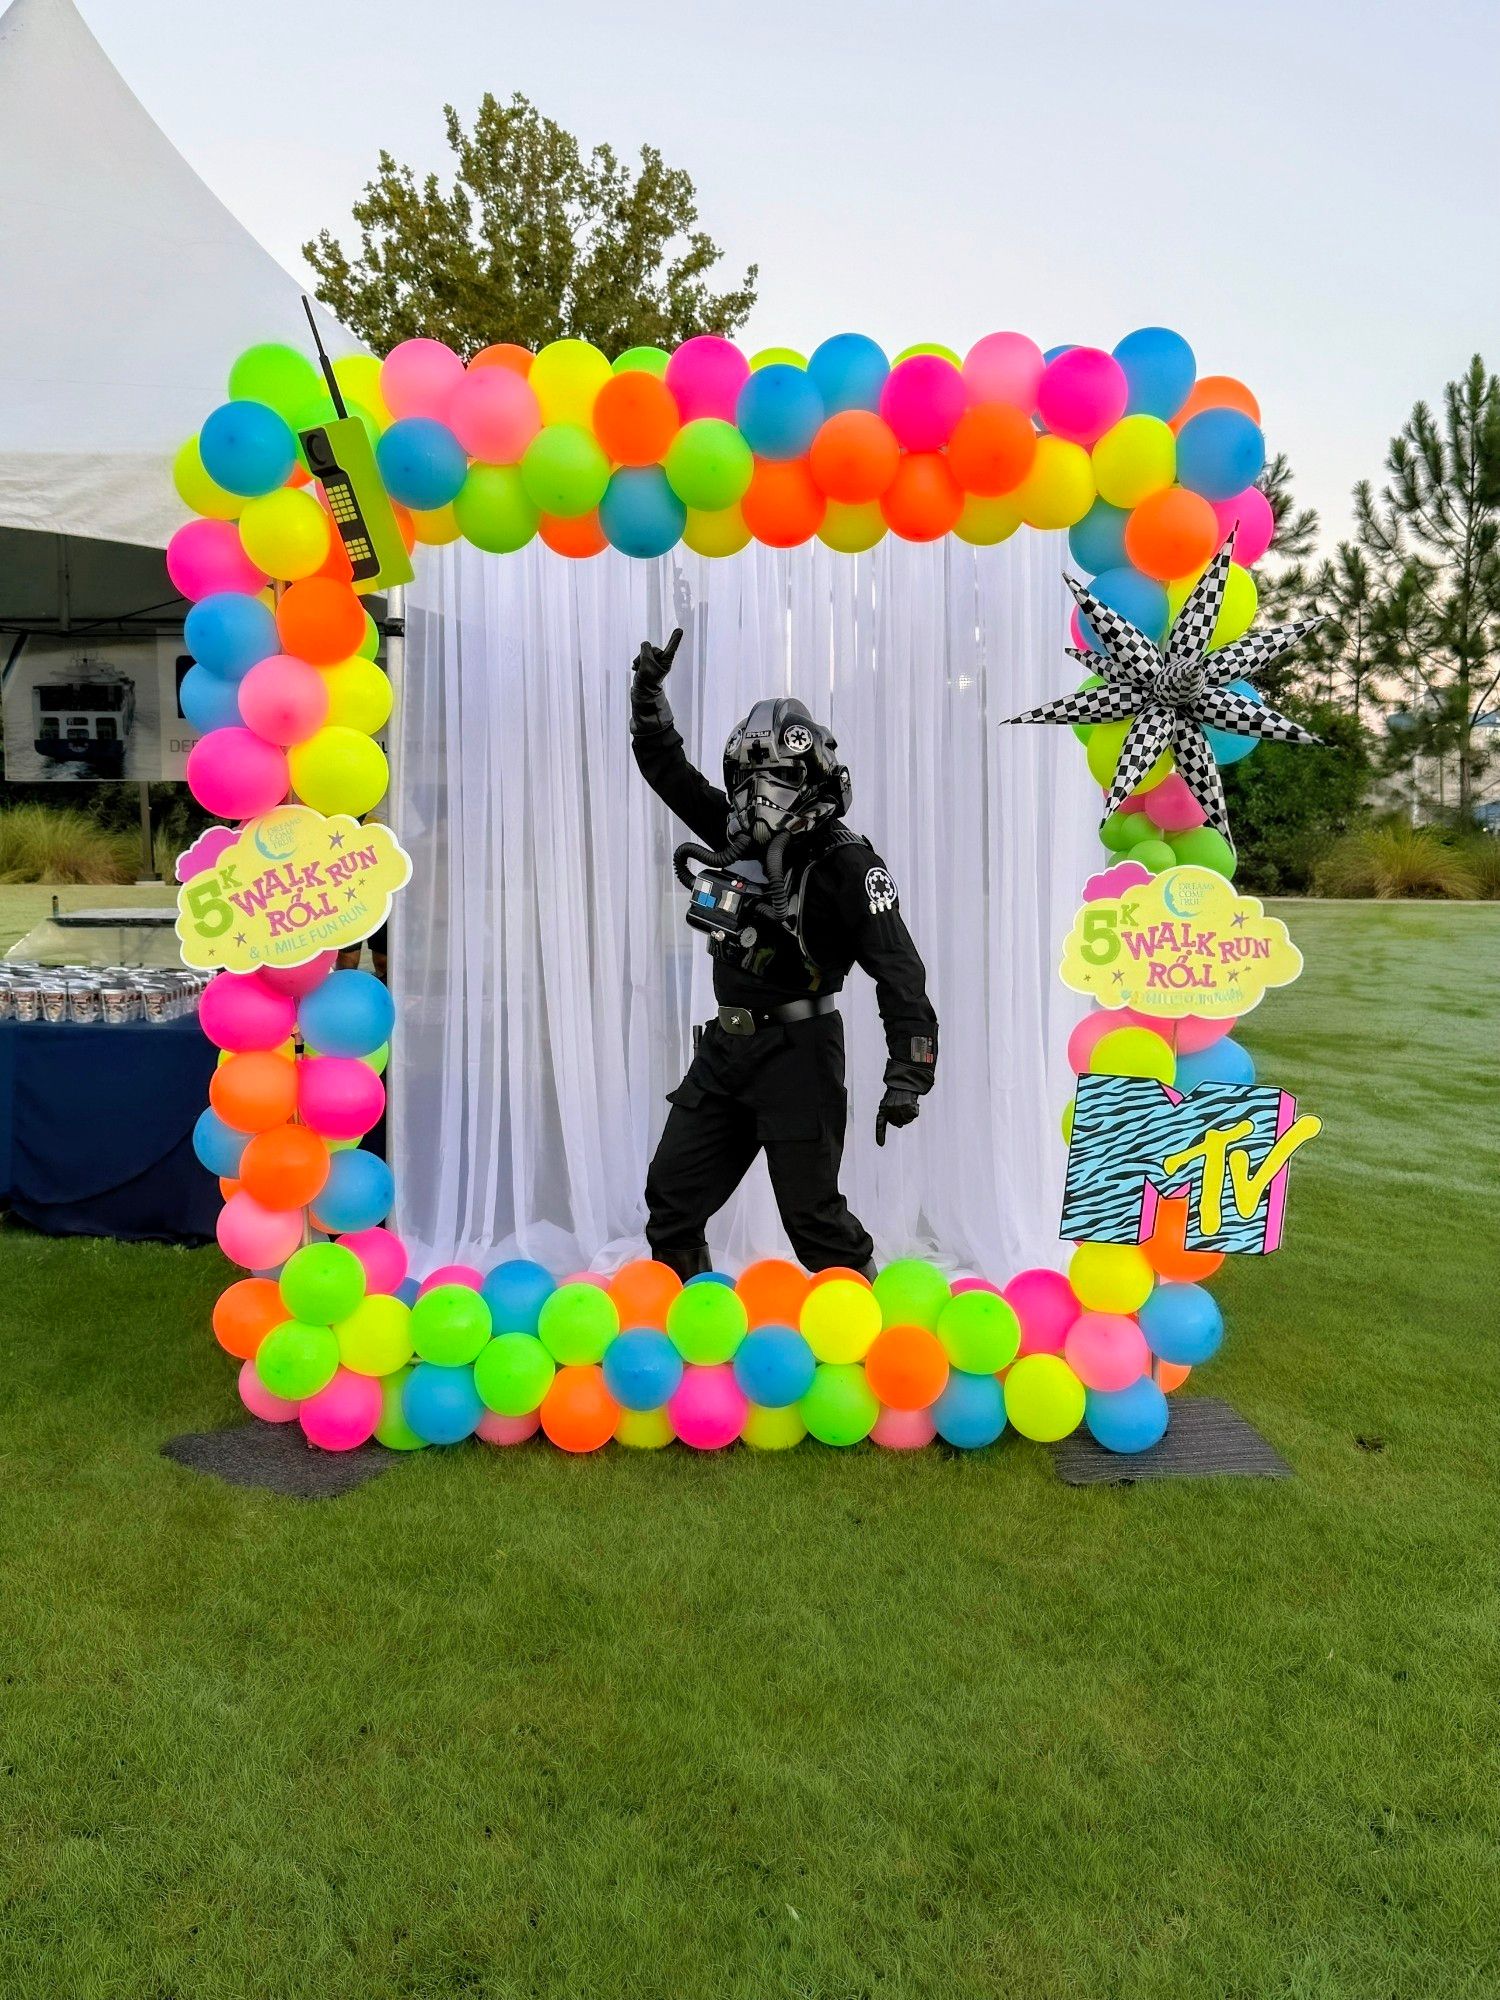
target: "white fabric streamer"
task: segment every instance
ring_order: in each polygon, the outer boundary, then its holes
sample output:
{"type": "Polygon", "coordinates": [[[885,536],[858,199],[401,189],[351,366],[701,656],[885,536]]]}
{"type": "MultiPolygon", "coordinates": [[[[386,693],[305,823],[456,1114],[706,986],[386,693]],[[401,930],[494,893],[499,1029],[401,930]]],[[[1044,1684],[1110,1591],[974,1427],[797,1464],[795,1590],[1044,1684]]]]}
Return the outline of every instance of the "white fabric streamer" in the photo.
{"type": "MultiPolygon", "coordinates": [[[[885,1051],[870,982],[856,967],[844,990],[851,1106],[843,1186],[885,1258],[916,1253],[1003,1279],[1028,1264],[1063,1262],[1056,1231],[1065,1158],[1057,1121],[1072,1088],[1064,1043],[1084,1004],[1056,978],[1059,949],[1088,871],[1098,865],[1097,796],[1076,743],[1065,732],[1000,728],[1003,718],[1068,686],[1064,537],[1024,531],[997,549],[888,540],[857,559],[814,545],[708,562],[681,549],[655,562],[562,559],[539,546],[499,559],[460,545],[424,552],[410,593],[391,816],[415,871],[393,920],[392,982],[400,1019],[392,1067],[397,1218],[419,1273],[440,1262],[531,1255],[559,1273],[644,1253],[644,1175],[697,1022],[711,1015],[710,963],[669,869],[671,848],[686,836],[636,773],[626,733],[629,669],[640,640],[686,628],[667,691],[692,758],[718,783],[724,739],[756,697],[794,693],[834,729],[854,780],[850,827],[869,836],[894,875],[941,1023],[937,1082],[915,1126],[872,1142],[885,1051]]],[[[720,1267],[788,1251],[762,1162],[709,1230],[720,1267]]]]}

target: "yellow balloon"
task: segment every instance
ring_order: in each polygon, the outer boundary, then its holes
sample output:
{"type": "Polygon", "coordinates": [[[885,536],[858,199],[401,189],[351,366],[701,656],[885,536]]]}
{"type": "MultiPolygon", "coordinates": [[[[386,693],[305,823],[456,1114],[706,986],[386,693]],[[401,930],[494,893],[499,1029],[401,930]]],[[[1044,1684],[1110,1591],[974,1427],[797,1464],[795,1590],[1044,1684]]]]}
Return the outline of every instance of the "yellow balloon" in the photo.
{"type": "Polygon", "coordinates": [[[769,1408],[751,1405],[741,1434],[743,1441],[755,1449],[772,1451],[788,1449],[800,1443],[807,1435],[806,1427],[796,1406],[769,1408]]]}
{"type": "Polygon", "coordinates": [[[1071,1433],[1083,1419],[1085,1407],[1085,1387],[1060,1355],[1043,1353],[1024,1356],[1011,1366],[1003,1384],[1007,1420],[1020,1435],[1039,1442],[1053,1442],[1071,1433]]]}
{"type": "Polygon", "coordinates": [[[741,507],[737,504],[718,510],[688,509],[682,539],[689,549],[702,556],[715,558],[733,555],[746,546],[750,539],[750,531],[744,522],[741,507]]]}
{"type": "Polygon", "coordinates": [[[916,343],[902,350],[895,358],[893,365],[915,356],[933,356],[947,361],[957,368],[962,368],[962,360],[958,353],[950,347],[940,343],[916,343]]]}
{"type": "Polygon", "coordinates": [[[346,662],[319,670],[329,694],[329,705],[325,721],[372,736],[378,733],[388,720],[393,706],[393,689],[389,677],[373,663],[357,656],[346,662]]]}
{"type": "Polygon", "coordinates": [[[460,539],[461,530],[451,503],[440,508],[431,510],[408,509],[418,543],[438,547],[460,539]]]}
{"type": "Polygon", "coordinates": [[[377,426],[383,430],[393,421],[392,414],[385,402],[380,387],[381,362],[373,355],[357,354],[342,357],[333,363],[333,372],[344,393],[346,402],[356,402],[376,421],[377,426]]]}
{"type": "Polygon", "coordinates": [[[197,436],[184,441],[175,455],[172,472],[173,485],[179,497],[190,510],[198,515],[221,520],[237,520],[247,504],[246,497],[228,492],[214,481],[203,466],[197,436]]]}
{"type": "Polygon", "coordinates": [[[882,1309],[871,1288],[852,1279],[832,1279],[811,1289],[801,1309],[800,1329],[818,1361],[847,1365],[862,1361],[882,1328],[882,1309]]]}
{"type": "Polygon", "coordinates": [[[624,1446],[634,1449],[660,1449],[673,1441],[675,1435],[665,1409],[639,1411],[623,1409],[614,1433],[615,1439],[624,1446]]]}
{"type": "Polygon", "coordinates": [[[1061,1117],[1061,1131],[1063,1140],[1066,1145],[1071,1145],[1076,1105],[1076,1098],[1070,1098],[1064,1107],[1061,1117]]]}
{"type": "Polygon", "coordinates": [[[971,494],[965,497],[963,509],[953,531],[960,539],[974,546],[992,546],[1007,540],[1022,523],[1022,512],[1014,494],[993,497],[971,494]]]}
{"type": "Polygon", "coordinates": [[[1091,456],[1093,472],[1099,496],[1111,505],[1128,511],[1152,495],[1172,485],[1176,474],[1176,439],[1167,423],[1149,414],[1133,414],[1121,419],[1095,443],[1091,456]]]}
{"type": "Polygon", "coordinates": [[[1048,531],[1070,527],[1082,519],[1097,498],[1090,456],[1082,446],[1052,435],[1040,436],[1031,469],[1013,497],[1020,507],[1023,519],[1034,528],[1048,531]]]}
{"type": "Polygon", "coordinates": [[[1085,1242],[1077,1246],[1068,1266],[1068,1281],[1086,1311],[1128,1315],[1136,1313],[1154,1289],[1154,1272],[1145,1254],[1137,1245],[1085,1242]]]}
{"type": "Polygon", "coordinates": [[[749,366],[752,372],[771,365],[787,365],[805,370],[807,364],[806,357],[796,350],[783,346],[772,346],[760,350],[750,358],[749,366]]]}
{"type": "Polygon", "coordinates": [[[587,341],[565,338],[545,345],[536,356],[527,379],[538,400],[544,424],[567,423],[589,427],[595,398],[611,376],[611,365],[602,352],[587,341]]]}
{"type": "Polygon", "coordinates": [[[308,491],[284,487],[248,501],[239,522],[241,543],[248,558],[268,575],[283,581],[296,581],[314,574],[328,558],[331,541],[331,525],[326,514],[308,491]]]}
{"type": "Polygon", "coordinates": [[[385,794],[390,777],[384,751],[367,735],[346,726],[325,724],[311,738],[287,751],[293,790],[301,801],[324,815],[347,814],[358,819],[370,811],[385,794]]]}
{"type": "MultiPolygon", "coordinates": [[[[1252,574],[1239,564],[1231,562],[1226,579],[1224,596],[1209,647],[1211,652],[1232,643],[1248,631],[1254,620],[1258,607],[1258,591],[1252,574]]],[[[1201,571],[1166,585],[1170,617],[1175,621],[1192,589],[1202,575],[1201,571]]]]}
{"type": "Polygon", "coordinates": [[[1105,1032],[1094,1046],[1089,1056],[1088,1067],[1090,1073],[1153,1079],[1170,1086],[1175,1078],[1176,1064],[1174,1050],[1163,1037],[1146,1028],[1125,1027],[1105,1032]]]}
{"type": "MultiPolygon", "coordinates": [[[[1099,785],[1106,789],[1112,785],[1124,741],[1131,725],[1132,717],[1118,721],[1097,724],[1093,726],[1085,747],[1090,771],[1099,785]]],[[[1175,769],[1175,758],[1170,750],[1164,750],[1141,781],[1139,789],[1143,790],[1158,783],[1175,769]]]]}
{"type": "Polygon", "coordinates": [[[393,1374],[412,1360],[413,1348],[410,1331],[410,1307],[395,1297],[383,1294],[371,1294],[362,1299],[351,1314],[332,1328],[339,1339],[341,1364],[353,1372],[379,1378],[393,1374]]]}
{"type": "Polygon", "coordinates": [[[817,535],[826,546],[840,553],[851,554],[867,551],[875,546],[887,532],[887,525],[878,503],[849,504],[830,501],[817,535]]]}

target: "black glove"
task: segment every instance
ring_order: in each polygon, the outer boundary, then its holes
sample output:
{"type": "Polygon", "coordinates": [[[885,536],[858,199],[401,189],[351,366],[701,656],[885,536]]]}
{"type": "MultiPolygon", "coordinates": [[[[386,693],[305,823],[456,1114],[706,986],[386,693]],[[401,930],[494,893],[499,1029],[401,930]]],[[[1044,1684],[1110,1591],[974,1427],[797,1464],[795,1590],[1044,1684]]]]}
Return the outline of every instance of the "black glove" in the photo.
{"type": "Polygon", "coordinates": [[[876,1130],[877,1145],[883,1148],[887,1127],[902,1128],[914,1122],[919,1114],[919,1096],[917,1092],[894,1086],[887,1086],[877,1111],[876,1130]]]}
{"type": "Polygon", "coordinates": [[[671,669],[679,645],[683,637],[683,629],[677,627],[664,647],[658,647],[647,641],[643,641],[633,664],[633,672],[638,683],[653,690],[660,689],[671,669]]]}

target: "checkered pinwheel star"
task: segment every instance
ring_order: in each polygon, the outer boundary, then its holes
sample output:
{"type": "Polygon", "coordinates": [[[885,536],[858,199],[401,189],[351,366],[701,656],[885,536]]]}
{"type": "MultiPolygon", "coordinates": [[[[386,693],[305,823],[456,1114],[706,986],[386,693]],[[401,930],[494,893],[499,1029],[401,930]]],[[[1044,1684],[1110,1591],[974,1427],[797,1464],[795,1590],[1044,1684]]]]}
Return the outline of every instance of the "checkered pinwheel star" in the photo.
{"type": "Polygon", "coordinates": [[[1233,549],[1232,535],[1217,553],[1183,604],[1164,652],[1140,630],[1070,577],[1065,581],[1104,650],[1102,654],[1069,647],[1069,656],[1103,676],[1103,685],[1062,696],[1008,719],[1013,723],[1101,723],[1132,718],[1104,806],[1104,821],[1134,794],[1164,749],[1173,751],[1179,771],[1212,826],[1227,839],[1231,835],[1218,767],[1204,731],[1210,727],[1234,734],[1288,743],[1317,744],[1319,738],[1276,710],[1229,688],[1228,682],[1250,676],[1279,657],[1322,621],[1313,618],[1246,635],[1213,653],[1208,650],[1223,599],[1233,549]]]}

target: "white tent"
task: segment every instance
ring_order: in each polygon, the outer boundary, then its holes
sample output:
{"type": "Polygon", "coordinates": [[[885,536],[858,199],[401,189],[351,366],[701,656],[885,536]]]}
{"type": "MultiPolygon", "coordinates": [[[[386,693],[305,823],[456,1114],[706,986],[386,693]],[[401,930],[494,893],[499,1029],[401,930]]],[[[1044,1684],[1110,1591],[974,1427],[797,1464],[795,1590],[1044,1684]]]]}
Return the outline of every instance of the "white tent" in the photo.
{"type": "MultiPolygon", "coordinates": [[[[201,181],[132,95],[70,0],[15,0],[0,20],[0,361],[0,618],[11,624],[115,616],[170,595],[156,557],[130,551],[160,550],[186,514],[169,481],[172,453],[224,396],[227,367],[237,353],[257,339],[309,342],[298,286],[201,181]]],[[[356,343],[324,313],[320,323],[331,353],[350,352],[356,343]]]]}

